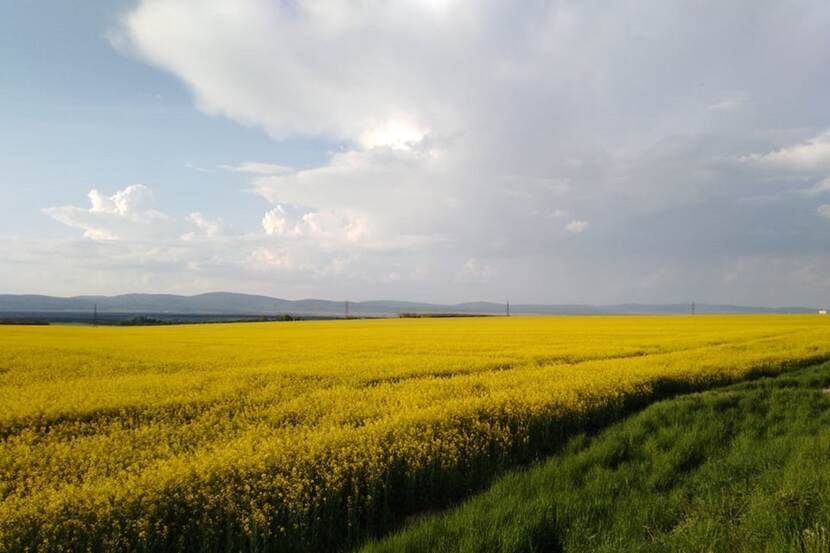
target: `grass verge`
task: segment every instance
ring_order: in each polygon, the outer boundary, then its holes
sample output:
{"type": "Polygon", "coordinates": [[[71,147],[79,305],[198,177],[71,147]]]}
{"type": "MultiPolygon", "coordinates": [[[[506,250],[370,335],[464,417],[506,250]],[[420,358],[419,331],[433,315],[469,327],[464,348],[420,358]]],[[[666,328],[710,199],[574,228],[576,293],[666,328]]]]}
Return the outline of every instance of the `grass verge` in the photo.
{"type": "Polygon", "coordinates": [[[368,543],[360,553],[401,552],[647,552],[771,552],[830,553],[830,374],[830,362],[783,374],[662,401],[590,438],[582,434],[569,440],[563,451],[543,462],[506,474],[486,491],[443,513],[422,518],[386,538],[368,543]]]}

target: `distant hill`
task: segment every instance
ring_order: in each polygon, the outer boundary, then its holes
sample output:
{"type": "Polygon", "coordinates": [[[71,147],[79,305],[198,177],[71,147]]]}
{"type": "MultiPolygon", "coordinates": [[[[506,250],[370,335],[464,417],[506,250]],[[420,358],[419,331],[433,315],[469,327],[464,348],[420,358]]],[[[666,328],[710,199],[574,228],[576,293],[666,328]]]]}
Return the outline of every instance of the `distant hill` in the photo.
{"type": "MultiPolygon", "coordinates": [[[[0,295],[0,313],[68,313],[91,312],[97,304],[98,313],[184,314],[197,315],[265,315],[288,314],[316,316],[341,316],[344,312],[344,302],[318,299],[289,300],[264,296],[222,292],[215,292],[189,296],[166,294],[131,294],[112,296],[91,296],[57,297],[41,295],[0,295]]],[[[492,302],[472,302],[449,305],[391,300],[349,302],[350,314],[358,316],[383,316],[414,313],[504,314],[506,305],[492,302]]],[[[690,304],[632,304],[609,305],[567,305],[517,304],[510,307],[512,314],[557,314],[566,315],[589,314],[681,314],[690,312],[690,304]]],[[[753,307],[729,305],[696,304],[696,312],[703,314],[728,313],[814,313],[816,309],[803,307],[753,307]]]]}

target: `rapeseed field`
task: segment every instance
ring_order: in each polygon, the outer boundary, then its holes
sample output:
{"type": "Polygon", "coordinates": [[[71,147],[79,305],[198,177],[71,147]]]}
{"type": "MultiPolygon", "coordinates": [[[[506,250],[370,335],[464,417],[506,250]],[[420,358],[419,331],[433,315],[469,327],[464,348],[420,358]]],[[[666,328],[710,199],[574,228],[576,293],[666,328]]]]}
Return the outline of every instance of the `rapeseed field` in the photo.
{"type": "Polygon", "coordinates": [[[476,489],[504,469],[556,450],[571,434],[599,428],[633,408],[669,394],[706,388],[760,374],[770,374],[830,357],[830,317],[800,316],[558,317],[369,320],[115,328],[103,327],[0,327],[0,551],[142,550],[329,551],[348,548],[421,510],[439,507],[476,489]]]}

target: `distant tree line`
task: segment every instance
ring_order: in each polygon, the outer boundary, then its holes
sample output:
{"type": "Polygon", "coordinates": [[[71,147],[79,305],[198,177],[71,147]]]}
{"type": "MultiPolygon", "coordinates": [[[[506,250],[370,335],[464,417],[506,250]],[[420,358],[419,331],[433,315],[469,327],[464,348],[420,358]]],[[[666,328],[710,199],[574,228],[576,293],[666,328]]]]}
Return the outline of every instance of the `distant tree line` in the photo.
{"type": "Polygon", "coordinates": [[[50,324],[48,321],[35,319],[17,318],[0,318],[0,324],[5,325],[36,325],[41,326],[50,324]]]}
{"type": "Polygon", "coordinates": [[[467,317],[475,317],[490,316],[490,315],[467,313],[421,313],[405,312],[399,314],[399,318],[444,318],[467,317]]]}

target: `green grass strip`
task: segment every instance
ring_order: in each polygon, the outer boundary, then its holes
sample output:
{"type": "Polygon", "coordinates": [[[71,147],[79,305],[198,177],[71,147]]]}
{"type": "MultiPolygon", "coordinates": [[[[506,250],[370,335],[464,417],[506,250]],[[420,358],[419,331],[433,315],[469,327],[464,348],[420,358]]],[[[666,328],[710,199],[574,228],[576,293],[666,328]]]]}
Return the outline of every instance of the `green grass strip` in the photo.
{"type": "Polygon", "coordinates": [[[389,537],[367,544],[360,553],[445,552],[519,553],[532,552],[772,552],[830,553],[830,389],[830,362],[779,375],[661,401],[592,437],[574,436],[559,454],[525,469],[513,471],[498,479],[488,490],[443,513],[421,517],[389,537]]]}

